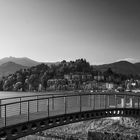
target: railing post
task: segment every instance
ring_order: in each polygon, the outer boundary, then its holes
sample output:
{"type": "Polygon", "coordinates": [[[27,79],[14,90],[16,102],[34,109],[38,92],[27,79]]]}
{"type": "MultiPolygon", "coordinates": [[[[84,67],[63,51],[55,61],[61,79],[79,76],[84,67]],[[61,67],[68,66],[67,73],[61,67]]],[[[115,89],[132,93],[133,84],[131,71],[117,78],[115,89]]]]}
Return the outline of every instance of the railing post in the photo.
{"type": "Polygon", "coordinates": [[[49,113],[49,97],[48,100],[48,118],[50,114],[49,113]]]}
{"type": "Polygon", "coordinates": [[[30,112],[29,105],[29,101],[27,101],[28,105],[28,122],[30,119],[30,115],[29,117],[30,112]]]}
{"type": "Polygon", "coordinates": [[[129,96],[129,104],[132,109],[133,106],[133,100],[131,96],[129,96]]]}
{"type": "Polygon", "coordinates": [[[115,93],[115,108],[117,108],[117,95],[115,93]]]}
{"type": "Polygon", "coordinates": [[[128,107],[126,105],[127,95],[125,95],[124,98],[124,108],[128,107]]]}
{"type": "MultiPolygon", "coordinates": [[[[98,95],[98,109],[100,109],[100,95],[98,95]]],[[[99,94],[100,94],[100,93],[99,92],[99,94]]]]}
{"type": "Polygon", "coordinates": [[[67,114],[67,97],[64,97],[65,103],[65,114],[67,114]]]}
{"type": "Polygon", "coordinates": [[[126,95],[124,95],[122,99],[121,97],[121,108],[125,108],[126,106],[126,95]]]}
{"type": "Polygon", "coordinates": [[[2,116],[2,109],[1,105],[2,103],[0,98],[0,119],[2,116]]]}
{"type": "Polygon", "coordinates": [[[39,100],[37,95],[37,113],[39,110],[39,100]]]}
{"type": "Polygon", "coordinates": [[[54,110],[54,96],[52,94],[52,110],[54,110]]]}
{"type": "Polygon", "coordinates": [[[5,117],[4,115],[5,121],[5,127],[7,124],[6,119],[7,121],[6,116],[7,116],[6,111],[6,104],[5,107],[5,117]]]}
{"type": "Polygon", "coordinates": [[[89,95],[90,101],[90,108],[92,105],[92,97],[91,99],[92,95],[91,94],[89,95]]]}
{"type": "Polygon", "coordinates": [[[140,106],[139,101],[139,96],[138,99],[138,110],[139,108],[139,104],[140,106]]]}
{"type": "Polygon", "coordinates": [[[104,108],[105,110],[105,99],[106,99],[104,94],[103,97],[104,108]]]}
{"type": "Polygon", "coordinates": [[[135,106],[134,101],[134,96],[132,96],[132,108],[136,107],[135,106]]]}
{"type": "Polygon", "coordinates": [[[21,114],[21,96],[20,98],[20,116],[21,114]]]}
{"type": "Polygon", "coordinates": [[[107,95],[107,108],[111,107],[110,106],[110,95],[107,95]]]}
{"type": "Polygon", "coordinates": [[[99,101],[100,103],[99,106],[100,104],[99,109],[101,109],[101,95],[99,95],[99,101]]]}
{"type": "Polygon", "coordinates": [[[94,101],[93,106],[93,110],[95,110],[95,93],[94,95],[94,101]]]}
{"type": "Polygon", "coordinates": [[[82,110],[82,105],[81,94],[80,95],[80,113],[82,110]]]}
{"type": "Polygon", "coordinates": [[[109,95],[105,95],[105,109],[107,109],[107,105],[108,103],[107,96],[109,95]]]}

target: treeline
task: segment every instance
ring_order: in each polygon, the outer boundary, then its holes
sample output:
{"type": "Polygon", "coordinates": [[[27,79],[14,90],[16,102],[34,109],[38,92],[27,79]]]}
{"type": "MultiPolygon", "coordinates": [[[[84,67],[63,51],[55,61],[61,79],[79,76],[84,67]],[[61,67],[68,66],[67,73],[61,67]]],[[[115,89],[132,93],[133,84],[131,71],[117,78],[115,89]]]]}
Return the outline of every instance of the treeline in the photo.
{"type": "Polygon", "coordinates": [[[42,64],[26,69],[22,69],[6,77],[3,77],[1,81],[0,82],[0,90],[9,91],[18,91],[16,90],[21,89],[24,91],[30,90],[29,89],[30,85],[32,88],[32,89],[36,90],[38,89],[38,85],[41,84],[46,91],[47,85],[47,81],[50,79],[62,79],[64,76],[64,74],[75,73],[92,73],[92,68],[88,62],[84,59],[79,59],[75,61],[66,62],[65,60],[60,63],[61,64],[55,65],[51,65],[50,67],[46,64],[42,64]]]}
{"type": "Polygon", "coordinates": [[[121,82],[127,79],[128,77],[124,75],[114,73],[111,69],[109,69],[103,73],[93,69],[93,65],[92,67],[85,59],[76,59],[78,60],[74,61],[67,62],[64,60],[60,63],[57,65],[53,65],[49,66],[46,64],[42,64],[26,69],[22,69],[6,77],[3,77],[1,81],[0,82],[0,90],[3,91],[17,91],[20,89],[23,91],[35,90],[37,91],[40,84],[43,88],[43,90],[46,90],[48,85],[47,86],[47,81],[50,79],[64,79],[64,75],[67,74],[88,74],[92,75],[92,79],[90,80],[93,80],[95,75],[102,75],[106,78],[103,79],[103,82],[107,81],[111,82],[115,82],[119,84],[121,82]]]}

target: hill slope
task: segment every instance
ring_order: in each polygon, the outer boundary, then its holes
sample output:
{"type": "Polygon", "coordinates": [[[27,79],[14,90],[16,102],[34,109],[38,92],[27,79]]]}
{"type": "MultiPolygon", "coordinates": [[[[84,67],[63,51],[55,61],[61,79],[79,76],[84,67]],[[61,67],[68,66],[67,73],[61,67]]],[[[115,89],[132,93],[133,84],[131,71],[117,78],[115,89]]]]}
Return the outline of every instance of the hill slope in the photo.
{"type": "Polygon", "coordinates": [[[0,77],[9,75],[10,74],[14,73],[19,70],[22,69],[24,69],[28,67],[17,64],[13,62],[8,62],[3,64],[0,66],[0,77]]]}
{"type": "Polygon", "coordinates": [[[11,57],[6,57],[2,59],[0,59],[0,65],[1,65],[8,62],[13,62],[20,65],[29,67],[34,66],[39,64],[39,62],[33,60],[26,57],[21,58],[11,57]]]}
{"type": "Polygon", "coordinates": [[[114,72],[128,75],[129,74],[134,74],[132,75],[140,74],[140,63],[134,64],[131,63],[126,61],[120,61],[118,62],[117,62],[109,64],[99,65],[93,66],[94,68],[98,70],[103,71],[108,70],[106,69],[111,68],[114,72]]]}
{"type": "Polygon", "coordinates": [[[135,65],[140,72],[140,63],[135,63],[135,65]]]}

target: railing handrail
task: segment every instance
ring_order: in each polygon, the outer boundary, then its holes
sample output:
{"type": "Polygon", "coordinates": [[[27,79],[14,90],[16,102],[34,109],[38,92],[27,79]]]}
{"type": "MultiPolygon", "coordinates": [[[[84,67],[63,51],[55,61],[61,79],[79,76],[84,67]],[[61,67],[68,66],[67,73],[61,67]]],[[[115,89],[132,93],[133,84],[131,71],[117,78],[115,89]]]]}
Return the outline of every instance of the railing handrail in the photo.
{"type": "MultiPolygon", "coordinates": [[[[52,93],[49,92],[49,94],[47,92],[31,92],[31,93],[39,93],[37,94],[36,95],[34,94],[34,95],[27,95],[27,96],[15,96],[15,97],[6,97],[6,98],[0,98],[0,100],[9,100],[9,99],[16,99],[16,98],[36,97],[36,96],[64,95],[64,94],[75,94],[75,93],[79,93],[79,92],[75,92],[75,91],[73,91],[74,93],[71,93],[71,91],[60,91],[58,94],[57,91],[55,91],[52,93]],[[42,93],[44,93],[42,94],[42,93]],[[40,93],[40,94],[39,94],[40,93]]],[[[30,92],[21,92],[21,93],[25,93],[27,94],[30,93],[30,92]]],[[[19,93],[20,94],[20,93],[19,93]]]]}
{"type": "MultiPolygon", "coordinates": [[[[120,96],[124,96],[125,94],[125,96],[140,97],[140,95],[132,94],[118,93],[120,94],[116,93],[114,94],[108,93],[104,93],[100,92],[102,93],[85,93],[87,94],[82,93],[74,94],[75,93],[71,94],[49,94],[53,96],[42,98],[44,97],[41,98],[31,99],[16,101],[14,102],[1,104],[0,107],[3,106],[11,105],[12,104],[16,104],[20,103],[33,101],[42,100],[56,98],[70,97],[79,96],[80,98],[80,96],[95,95],[113,95],[111,96],[115,95],[120,96]],[[57,96],[54,95],[59,95],[57,96]]],[[[25,99],[27,97],[33,97],[32,96],[24,96],[25,99]]],[[[35,95],[37,96],[33,96],[34,97],[37,97],[41,95],[35,95]]],[[[23,97],[22,97],[16,97],[20,99],[21,98],[23,98],[23,97]]]]}
{"type": "MultiPolygon", "coordinates": [[[[114,96],[114,94],[121,95],[126,95],[130,96],[128,95],[133,96],[131,95],[136,96],[140,96],[140,94],[135,93],[131,92],[112,92],[108,91],[102,92],[86,92],[86,94],[85,93],[84,91],[80,92],[69,93],[67,90],[66,92],[62,93],[64,92],[56,93],[54,91],[54,94],[49,93],[49,95],[46,91],[45,95],[43,91],[39,96],[39,94],[35,95],[20,96],[11,97],[1,98],[0,99],[1,100],[7,100],[11,99],[24,98],[30,97],[45,96],[52,96],[50,95],[54,96],[57,95],[72,94],[78,93],[79,94],[85,94],[85,95],[90,94],[94,94],[105,95],[109,95],[113,94],[114,96]]],[[[24,93],[29,93],[27,92],[26,92],[24,93]]]]}
{"type": "Polygon", "coordinates": [[[0,98],[0,100],[7,100],[21,98],[26,98],[31,97],[44,96],[51,96],[52,95],[53,96],[58,95],[62,95],[66,93],[59,93],[55,94],[57,93],[51,94],[46,94],[48,93],[44,94],[40,93],[42,94],[38,95],[40,94],[34,95],[20,96],[10,97],[4,98],[0,98]]]}
{"type": "Polygon", "coordinates": [[[21,103],[25,102],[29,102],[33,101],[42,100],[48,99],[57,98],[70,97],[78,96],[83,95],[83,96],[86,95],[92,95],[90,94],[73,94],[69,95],[66,95],[54,96],[42,98],[30,99],[19,101],[17,101],[9,103],[1,104],[0,106],[5,106],[6,105],[7,106],[8,105],[21,103]]]}

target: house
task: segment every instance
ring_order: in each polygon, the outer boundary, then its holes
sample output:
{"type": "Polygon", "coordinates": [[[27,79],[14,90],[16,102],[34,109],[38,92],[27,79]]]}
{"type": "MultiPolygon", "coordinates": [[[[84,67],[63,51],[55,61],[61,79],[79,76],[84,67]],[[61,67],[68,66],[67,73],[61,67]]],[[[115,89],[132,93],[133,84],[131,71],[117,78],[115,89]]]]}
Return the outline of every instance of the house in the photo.
{"type": "Polygon", "coordinates": [[[67,84],[67,83],[66,79],[50,79],[47,81],[47,85],[49,89],[54,90],[60,90],[65,88],[67,84]]]}
{"type": "Polygon", "coordinates": [[[106,83],[106,89],[110,90],[113,89],[114,89],[114,83],[106,83]]]}
{"type": "Polygon", "coordinates": [[[79,73],[81,74],[68,74],[64,75],[64,79],[71,80],[75,80],[82,81],[85,82],[83,81],[88,81],[92,79],[92,75],[90,74],[85,74],[79,73]]]}
{"type": "Polygon", "coordinates": [[[64,77],[64,79],[71,80],[72,79],[72,75],[70,74],[65,74],[64,77]]]}
{"type": "Polygon", "coordinates": [[[94,80],[99,81],[101,81],[105,79],[103,75],[95,75],[94,78],[94,80]]]}

